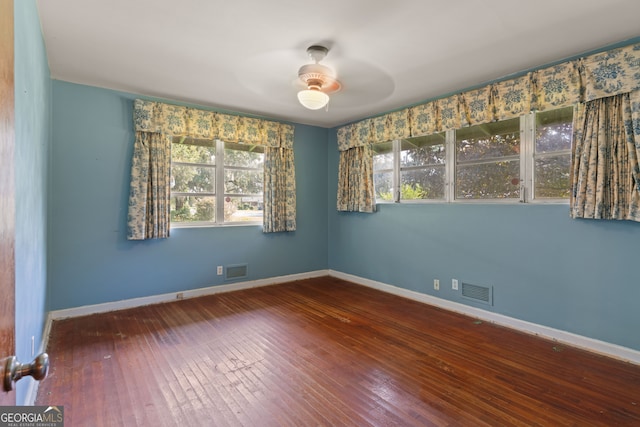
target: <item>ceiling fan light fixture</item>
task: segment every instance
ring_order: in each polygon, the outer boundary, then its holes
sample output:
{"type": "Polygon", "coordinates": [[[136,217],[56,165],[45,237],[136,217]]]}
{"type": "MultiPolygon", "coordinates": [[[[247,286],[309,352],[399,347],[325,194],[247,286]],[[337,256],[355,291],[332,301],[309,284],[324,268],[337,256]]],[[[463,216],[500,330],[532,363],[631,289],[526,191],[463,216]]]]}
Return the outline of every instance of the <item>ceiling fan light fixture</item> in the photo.
{"type": "Polygon", "coordinates": [[[341,84],[335,79],[333,70],[319,63],[328,53],[328,48],[317,45],[308,47],[307,52],[309,56],[315,63],[304,65],[298,70],[298,77],[301,82],[306,85],[307,89],[298,92],[298,100],[306,109],[317,110],[327,106],[330,99],[328,94],[336,92],[341,89],[341,84]]]}
{"type": "Polygon", "coordinates": [[[316,110],[320,109],[324,107],[328,104],[330,97],[325,93],[320,91],[318,88],[311,87],[308,89],[298,92],[298,99],[301,104],[306,108],[312,110],[316,110]]]}

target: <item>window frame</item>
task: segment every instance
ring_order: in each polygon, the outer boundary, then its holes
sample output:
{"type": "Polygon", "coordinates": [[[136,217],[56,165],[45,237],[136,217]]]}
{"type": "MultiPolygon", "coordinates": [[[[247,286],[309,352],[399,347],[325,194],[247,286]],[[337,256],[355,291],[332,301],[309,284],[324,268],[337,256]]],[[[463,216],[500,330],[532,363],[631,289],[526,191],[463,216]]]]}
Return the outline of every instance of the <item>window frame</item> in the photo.
{"type": "MultiPolygon", "coordinates": [[[[544,153],[536,153],[536,114],[542,114],[547,111],[541,112],[532,112],[523,117],[526,119],[526,133],[524,136],[526,143],[522,150],[526,156],[525,169],[522,174],[527,185],[525,189],[525,195],[530,195],[529,200],[525,199],[523,203],[546,204],[569,204],[569,198],[548,198],[536,197],[535,192],[535,163],[537,158],[552,157],[556,157],[567,154],[571,157],[572,151],[571,146],[567,149],[560,150],[544,153]]],[[[572,119],[575,114],[575,106],[556,109],[559,110],[572,108],[572,119]]],[[[573,130],[572,128],[571,139],[573,139],[573,130]]],[[[549,111],[557,111],[555,110],[546,110],[549,111]]]]}
{"type": "MultiPolygon", "coordinates": [[[[177,196],[199,196],[214,197],[215,203],[215,221],[170,222],[171,228],[187,228],[210,227],[263,226],[263,217],[255,221],[225,221],[224,213],[225,201],[226,197],[236,197],[240,196],[255,197],[262,196],[262,204],[264,207],[264,181],[262,194],[249,194],[225,193],[225,171],[230,170],[261,171],[264,177],[264,159],[263,157],[262,168],[255,168],[240,166],[229,166],[225,165],[225,141],[218,139],[213,140],[215,147],[215,163],[195,163],[175,161],[171,157],[171,169],[175,165],[184,165],[210,168],[214,169],[215,184],[213,193],[209,192],[194,193],[184,192],[176,192],[170,191],[170,198],[177,196]]],[[[172,142],[172,144],[179,144],[182,142],[172,142]]],[[[264,151],[262,153],[264,157],[264,151]]]]}
{"type": "MultiPolygon", "coordinates": [[[[519,198],[472,199],[462,198],[456,198],[456,190],[455,186],[457,166],[456,145],[456,130],[448,130],[445,134],[445,181],[444,185],[445,193],[443,199],[423,199],[401,200],[401,176],[400,157],[401,143],[400,139],[393,140],[393,162],[392,184],[393,200],[383,200],[376,198],[376,204],[409,203],[427,204],[435,203],[476,204],[507,204],[511,205],[518,204],[552,204],[569,205],[569,198],[541,198],[535,196],[535,162],[537,158],[558,156],[571,154],[571,149],[558,150],[551,153],[536,153],[536,115],[544,112],[533,111],[519,117],[520,146],[519,161],[519,198]]],[[[373,170],[374,174],[378,171],[387,171],[388,169],[373,170]]],[[[508,159],[514,160],[514,156],[504,156],[508,159]]]]}
{"type": "MultiPolygon", "coordinates": [[[[456,198],[456,182],[458,163],[456,145],[456,130],[449,130],[450,144],[448,148],[452,154],[452,160],[451,167],[453,170],[450,183],[450,201],[454,203],[487,204],[514,204],[524,202],[523,195],[523,132],[524,116],[517,118],[507,119],[503,121],[520,119],[518,123],[520,136],[520,155],[513,155],[503,156],[506,161],[512,161],[517,159],[519,162],[519,197],[501,198],[456,198]]],[[[496,157],[484,160],[464,162],[465,165],[498,163],[500,158],[496,157]]]]}
{"type": "MultiPolygon", "coordinates": [[[[415,166],[402,166],[402,144],[403,140],[397,140],[393,142],[397,147],[396,156],[398,164],[397,187],[397,198],[400,202],[404,201],[404,203],[441,203],[446,201],[447,193],[446,183],[447,177],[447,136],[445,132],[438,132],[431,135],[434,136],[443,134],[444,140],[441,144],[433,144],[436,145],[443,145],[445,150],[445,156],[444,163],[429,163],[425,165],[415,166]],[[426,171],[432,169],[441,169],[443,170],[443,192],[442,197],[435,198],[415,199],[402,199],[402,187],[403,183],[402,176],[403,172],[420,171],[426,171]]],[[[405,140],[410,143],[412,138],[406,138],[405,140]]]]}
{"type": "MultiPolygon", "coordinates": [[[[379,199],[377,198],[377,194],[375,194],[376,199],[376,203],[386,204],[391,203],[399,203],[400,191],[397,184],[400,180],[400,157],[399,153],[400,149],[400,140],[395,140],[391,142],[391,147],[392,161],[391,168],[385,168],[375,169],[375,163],[372,168],[374,177],[378,173],[387,173],[391,172],[392,184],[391,190],[392,196],[391,200],[379,199]]],[[[374,184],[374,193],[376,193],[375,186],[375,181],[374,184]]]]}

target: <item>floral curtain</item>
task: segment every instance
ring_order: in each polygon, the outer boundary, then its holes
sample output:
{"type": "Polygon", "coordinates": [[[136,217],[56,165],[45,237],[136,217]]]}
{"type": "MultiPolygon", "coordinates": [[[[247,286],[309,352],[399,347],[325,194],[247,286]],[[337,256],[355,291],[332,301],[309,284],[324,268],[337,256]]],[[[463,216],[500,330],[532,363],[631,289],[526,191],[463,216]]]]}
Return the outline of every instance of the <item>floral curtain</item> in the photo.
{"type": "Polygon", "coordinates": [[[352,129],[363,124],[372,128],[361,134],[369,134],[369,144],[388,142],[398,135],[422,136],[453,129],[521,116],[531,111],[541,111],[571,106],[575,104],[640,89],[640,44],[634,44],[548,67],[514,78],[487,85],[483,87],[415,106],[405,110],[390,113],[345,126],[338,131],[340,145],[340,135],[351,134],[352,129]]]}
{"type": "Polygon", "coordinates": [[[459,103],[460,102],[461,123],[463,127],[486,123],[494,120],[494,106],[492,96],[492,89],[489,85],[483,88],[467,92],[461,95],[459,103]]]}
{"type": "Polygon", "coordinates": [[[531,86],[532,94],[531,109],[541,111],[560,108],[576,104],[581,100],[581,82],[579,72],[580,61],[572,61],[566,63],[560,64],[541,70],[536,71],[531,74],[531,86]]]}
{"type": "Polygon", "coordinates": [[[287,231],[295,230],[296,222],[295,173],[293,158],[294,127],[290,125],[254,118],[244,117],[137,99],[134,103],[134,129],[136,133],[131,176],[127,239],[134,240],[169,237],[169,205],[170,155],[171,137],[178,136],[212,140],[219,139],[229,142],[264,146],[271,166],[265,169],[265,182],[270,182],[269,196],[265,193],[264,232],[287,231]],[[281,150],[276,157],[272,152],[272,148],[281,150]]]}
{"type": "Polygon", "coordinates": [[[293,150],[280,147],[266,147],[265,151],[264,174],[264,217],[263,232],[268,233],[275,232],[292,231],[296,230],[296,193],[294,167],[294,157],[293,150]]]}
{"type": "MultiPolygon", "coordinates": [[[[437,113],[439,118],[436,122],[440,124],[440,128],[436,128],[436,132],[445,131],[455,129],[462,127],[461,112],[461,107],[463,104],[461,101],[461,95],[455,95],[448,98],[437,100],[437,113]]],[[[420,136],[418,133],[414,136],[420,136]]]]}
{"type": "Polygon", "coordinates": [[[351,148],[340,153],[338,182],[337,211],[341,211],[360,212],[371,213],[375,211],[375,200],[373,178],[372,149],[370,144],[363,145],[351,148]]]}
{"type": "Polygon", "coordinates": [[[169,209],[170,185],[171,138],[165,134],[146,132],[136,132],[132,162],[128,217],[128,230],[127,235],[129,240],[139,240],[169,237],[170,231],[169,209]]]}
{"type": "Polygon", "coordinates": [[[497,83],[492,88],[492,101],[494,105],[495,120],[505,120],[521,116],[529,112],[531,108],[532,91],[531,88],[531,74],[522,77],[497,83]]]}
{"type": "Polygon", "coordinates": [[[437,112],[437,105],[436,101],[414,107],[412,107],[409,111],[410,128],[411,136],[416,136],[427,135],[436,133],[440,126],[438,122],[439,118],[437,112]]]}
{"type": "Polygon", "coordinates": [[[174,136],[183,136],[210,140],[219,139],[229,142],[276,147],[292,145],[293,131],[293,126],[261,119],[237,116],[175,105],[137,99],[134,103],[134,126],[136,131],[158,133],[174,136]]]}
{"type": "Polygon", "coordinates": [[[373,177],[373,161],[371,144],[384,142],[395,139],[410,137],[411,109],[405,109],[390,114],[363,121],[338,129],[338,145],[340,152],[338,186],[337,207],[338,211],[375,212],[375,199],[373,177]]]}
{"type": "Polygon", "coordinates": [[[640,89],[640,43],[624,48],[617,49],[589,56],[582,61],[581,74],[584,90],[584,102],[600,98],[607,97],[640,89]]]}
{"type": "Polygon", "coordinates": [[[578,105],[574,119],[574,136],[571,174],[572,188],[570,203],[570,215],[574,218],[612,219],[640,221],[640,166],[638,162],[640,151],[640,91],[594,100],[578,105]]]}

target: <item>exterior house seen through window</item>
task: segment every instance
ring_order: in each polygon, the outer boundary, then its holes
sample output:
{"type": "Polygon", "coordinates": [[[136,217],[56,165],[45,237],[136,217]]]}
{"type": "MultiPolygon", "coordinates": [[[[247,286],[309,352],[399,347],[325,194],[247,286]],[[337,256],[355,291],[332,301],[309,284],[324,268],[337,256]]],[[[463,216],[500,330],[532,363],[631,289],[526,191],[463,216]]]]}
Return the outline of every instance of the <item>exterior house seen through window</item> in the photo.
{"type": "Polygon", "coordinates": [[[377,202],[437,201],[442,202],[469,201],[516,202],[568,202],[570,187],[569,179],[571,150],[573,106],[562,109],[532,113],[518,118],[488,123],[430,135],[403,139],[373,145],[374,184],[377,202]]]}
{"type": "Polygon", "coordinates": [[[216,140],[201,140],[175,137],[172,145],[171,194],[170,216],[172,226],[189,226],[262,224],[263,214],[263,180],[264,148],[257,146],[232,143],[216,140]]]}

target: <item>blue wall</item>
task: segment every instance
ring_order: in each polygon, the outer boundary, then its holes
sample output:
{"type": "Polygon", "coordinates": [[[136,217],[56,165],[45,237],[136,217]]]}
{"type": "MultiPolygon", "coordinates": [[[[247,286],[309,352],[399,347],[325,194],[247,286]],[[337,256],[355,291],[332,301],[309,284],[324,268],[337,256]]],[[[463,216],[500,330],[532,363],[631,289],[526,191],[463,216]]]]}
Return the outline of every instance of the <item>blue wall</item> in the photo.
{"type": "Polygon", "coordinates": [[[49,271],[50,309],[54,310],[200,288],[225,283],[222,276],[216,276],[216,265],[248,263],[249,280],[253,280],[326,269],[328,264],[327,217],[327,129],[296,124],[294,148],[296,167],[297,203],[297,231],[289,233],[263,234],[260,226],[172,229],[170,239],[138,242],[126,241],[126,224],[131,158],[134,140],[132,110],[135,95],[53,80],[53,132],[50,215],[49,271]]]}
{"type": "MultiPolygon", "coordinates": [[[[46,247],[47,241],[47,178],[50,137],[51,84],[48,64],[41,33],[39,19],[35,1],[14,1],[15,51],[15,105],[16,127],[15,162],[16,215],[15,258],[15,293],[16,355],[21,362],[32,361],[31,346],[31,337],[34,337],[35,351],[39,351],[45,317],[47,257],[46,247]]],[[[31,378],[18,382],[16,399],[18,404],[23,404],[31,378]]]]}
{"type": "Polygon", "coordinates": [[[568,205],[424,204],[380,204],[375,214],[340,213],[335,210],[335,197],[337,186],[338,154],[335,131],[329,135],[329,268],[334,270],[485,309],[519,319],[640,350],[640,335],[637,331],[640,320],[640,281],[637,268],[638,256],[637,244],[640,240],[640,224],[632,222],[581,220],[571,220],[568,215],[568,205]],[[451,278],[473,284],[493,287],[494,307],[472,304],[451,289],[451,278]],[[433,291],[433,281],[436,277],[441,283],[441,291],[433,291]]]}
{"type": "Polygon", "coordinates": [[[53,81],[53,136],[51,181],[49,267],[50,309],[54,310],[223,284],[223,279],[215,274],[215,266],[248,262],[250,280],[325,269],[331,269],[471,305],[450,289],[450,279],[494,287],[494,307],[475,306],[519,319],[640,350],[640,337],[634,332],[640,320],[637,308],[640,292],[634,272],[634,245],[640,236],[640,224],[628,222],[569,220],[567,205],[510,205],[468,204],[380,205],[377,214],[337,213],[335,207],[338,156],[335,131],[296,124],[295,148],[298,192],[298,230],[294,233],[264,235],[259,227],[226,227],[195,229],[174,229],[170,240],[130,242],[125,239],[128,182],[133,136],[131,117],[134,95],[64,82],[53,81]],[[433,291],[433,278],[441,279],[441,291],[433,291]]]}

